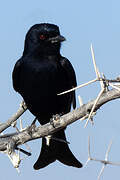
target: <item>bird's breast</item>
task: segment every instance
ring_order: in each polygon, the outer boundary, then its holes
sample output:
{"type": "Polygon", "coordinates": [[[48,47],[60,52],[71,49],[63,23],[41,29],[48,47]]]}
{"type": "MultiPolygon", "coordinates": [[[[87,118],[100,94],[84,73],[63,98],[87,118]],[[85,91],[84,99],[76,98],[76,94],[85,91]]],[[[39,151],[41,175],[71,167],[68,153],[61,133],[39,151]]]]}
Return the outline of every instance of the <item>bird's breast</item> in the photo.
{"type": "Polygon", "coordinates": [[[22,73],[25,76],[22,76],[21,80],[22,94],[21,94],[25,100],[26,99],[30,99],[31,96],[32,98],[32,100],[36,101],[44,98],[44,100],[46,99],[51,100],[52,98],[50,97],[56,97],[58,89],[58,86],[62,86],[61,85],[60,81],[61,77],[59,70],[56,63],[54,62],[45,61],[41,62],[34,62],[32,61],[28,63],[25,63],[23,68],[22,73]],[[29,98],[27,97],[29,96],[29,98]]]}

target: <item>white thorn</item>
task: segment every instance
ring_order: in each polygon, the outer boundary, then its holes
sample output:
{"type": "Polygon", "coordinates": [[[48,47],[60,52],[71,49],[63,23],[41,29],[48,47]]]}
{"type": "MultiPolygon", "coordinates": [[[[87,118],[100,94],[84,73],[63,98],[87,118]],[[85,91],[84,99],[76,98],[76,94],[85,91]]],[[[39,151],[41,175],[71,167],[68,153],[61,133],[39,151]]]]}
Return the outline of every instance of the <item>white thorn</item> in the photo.
{"type": "Polygon", "coordinates": [[[81,96],[79,94],[78,98],[80,106],[80,108],[83,104],[83,102],[81,96]]]}
{"type": "Polygon", "coordinates": [[[91,116],[89,119],[89,116],[84,126],[84,128],[86,128],[88,124],[89,120],[93,125],[93,118],[91,121],[91,116]]]}
{"type": "Polygon", "coordinates": [[[110,86],[115,89],[119,91],[120,91],[120,88],[116,86],[111,83],[109,83],[110,86]]]}
{"type": "MultiPolygon", "coordinates": [[[[104,89],[101,89],[101,90],[96,99],[90,113],[87,121],[86,122],[84,127],[86,128],[87,125],[89,121],[90,120],[93,113],[95,109],[96,105],[104,91],[104,89]]],[[[92,121],[92,123],[93,123],[93,122],[92,121]]]]}
{"type": "Polygon", "coordinates": [[[18,173],[20,173],[20,170],[18,168],[21,161],[20,157],[20,153],[18,150],[18,155],[15,151],[13,152],[9,155],[8,153],[7,155],[11,161],[11,162],[16,170],[17,170],[18,173]]]}
{"type": "Polygon", "coordinates": [[[103,165],[98,176],[98,180],[100,180],[101,175],[102,175],[105,168],[105,164],[103,164],[103,165]]]}
{"type": "Polygon", "coordinates": [[[23,129],[22,119],[20,117],[20,131],[24,130],[23,129]]]}
{"type": "Polygon", "coordinates": [[[101,76],[100,71],[99,70],[97,66],[97,69],[98,77],[100,80],[101,76]]]}
{"type": "Polygon", "coordinates": [[[56,95],[62,95],[73,91],[80,88],[88,85],[97,81],[98,81],[98,78],[96,78],[86,83],[80,85],[76,87],[71,89],[58,94],[56,95]]]}
{"type": "Polygon", "coordinates": [[[19,174],[20,174],[20,170],[21,169],[17,168],[16,169],[18,173],[19,174]]]}
{"type": "MultiPolygon", "coordinates": [[[[100,82],[101,89],[105,89],[104,85],[103,80],[98,81],[100,82]]],[[[101,77],[101,76],[99,71],[98,69],[99,80],[101,77]]]]}
{"type": "Polygon", "coordinates": [[[118,83],[114,83],[115,86],[120,86],[120,82],[116,82],[118,83]]]}
{"type": "Polygon", "coordinates": [[[108,159],[108,155],[110,151],[112,143],[112,141],[110,141],[110,143],[106,152],[105,158],[106,162],[108,159]]]}
{"type": "Polygon", "coordinates": [[[80,121],[82,121],[88,118],[88,114],[86,115],[81,118],[80,117],[80,121]]]}
{"type": "Polygon", "coordinates": [[[10,125],[15,128],[17,124],[17,121],[15,121],[10,125]]]}
{"type": "Polygon", "coordinates": [[[12,123],[11,126],[16,129],[17,132],[20,132],[18,128],[17,127],[17,121],[16,121],[12,123]]]}
{"type": "Polygon", "coordinates": [[[90,149],[90,136],[88,136],[88,158],[85,164],[84,163],[84,167],[87,166],[88,162],[93,158],[91,158],[90,149]]]}
{"type": "Polygon", "coordinates": [[[49,135],[45,137],[46,139],[46,145],[49,146],[50,145],[51,135],[49,135]]]}
{"type": "Polygon", "coordinates": [[[91,158],[90,147],[90,136],[88,136],[88,157],[91,158]]]}
{"type": "Polygon", "coordinates": [[[92,44],[91,45],[91,51],[93,63],[96,75],[97,78],[99,78],[99,75],[96,64],[94,52],[92,44]]]}
{"type": "Polygon", "coordinates": [[[88,163],[88,162],[92,159],[88,158],[84,165],[84,167],[86,167],[88,163]]]}
{"type": "MultiPolygon", "coordinates": [[[[20,131],[23,131],[25,129],[27,128],[23,128],[22,119],[20,117],[20,131]]],[[[28,150],[28,151],[32,152],[31,148],[30,147],[27,143],[24,143],[24,144],[28,150]]]]}

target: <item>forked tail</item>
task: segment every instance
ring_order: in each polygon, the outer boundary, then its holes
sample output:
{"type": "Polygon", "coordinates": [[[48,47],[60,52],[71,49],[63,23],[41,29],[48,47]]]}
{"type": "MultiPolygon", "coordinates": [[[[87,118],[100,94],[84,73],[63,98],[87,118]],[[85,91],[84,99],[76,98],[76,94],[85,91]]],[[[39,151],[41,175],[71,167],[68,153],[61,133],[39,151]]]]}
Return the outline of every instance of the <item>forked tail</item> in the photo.
{"type": "Polygon", "coordinates": [[[66,165],[75,167],[80,168],[82,167],[82,165],[76,158],[70,150],[68,144],[66,143],[55,140],[54,138],[59,139],[66,141],[65,133],[64,130],[60,130],[52,135],[53,138],[48,142],[47,142],[46,138],[43,138],[42,141],[42,145],[41,152],[38,159],[34,165],[34,169],[38,170],[38,169],[46,167],[46,166],[55,161],[58,160],[62,163],[66,165]]]}

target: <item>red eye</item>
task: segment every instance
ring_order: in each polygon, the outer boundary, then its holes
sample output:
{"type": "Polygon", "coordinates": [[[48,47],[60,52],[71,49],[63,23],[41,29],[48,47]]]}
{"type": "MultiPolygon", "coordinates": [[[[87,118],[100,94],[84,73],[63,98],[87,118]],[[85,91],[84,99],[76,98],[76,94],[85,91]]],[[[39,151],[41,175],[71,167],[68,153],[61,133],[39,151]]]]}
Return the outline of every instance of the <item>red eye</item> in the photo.
{"type": "Polygon", "coordinates": [[[46,39],[45,35],[41,34],[43,35],[40,35],[40,40],[42,40],[46,39]]]}

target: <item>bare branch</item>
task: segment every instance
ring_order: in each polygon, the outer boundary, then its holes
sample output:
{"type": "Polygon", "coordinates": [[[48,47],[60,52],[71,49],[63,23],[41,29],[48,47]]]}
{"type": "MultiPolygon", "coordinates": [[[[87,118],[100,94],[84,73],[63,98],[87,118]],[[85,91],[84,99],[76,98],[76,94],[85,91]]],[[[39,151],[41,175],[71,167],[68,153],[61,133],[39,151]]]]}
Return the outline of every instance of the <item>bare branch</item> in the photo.
{"type": "Polygon", "coordinates": [[[27,107],[23,101],[21,106],[21,103],[20,106],[17,112],[11,117],[6,121],[8,122],[2,123],[0,125],[0,133],[4,131],[6,129],[12,125],[12,123],[13,123],[24,113],[27,109],[27,107]]]}
{"type": "MultiPolygon", "coordinates": [[[[7,149],[7,145],[12,141],[14,141],[15,146],[17,146],[25,143],[26,142],[49,135],[57,131],[62,128],[63,128],[79,119],[83,118],[84,116],[88,117],[88,111],[89,113],[93,106],[93,105],[95,102],[95,100],[93,100],[83,105],[79,108],[71,112],[60,117],[61,118],[54,121],[55,128],[49,123],[46,124],[42,126],[36,127],[33,125],[20,132],[13,133],[0,136],[0,151],[4,151],[7,149]]],[[[96,105],[95,111],[96,111],[104,104],[114,99],[120,98],[120,93],[118,90],[114,89],[102,94],[102,95],[96,105]]],[[[17,115],[16,117],[18,117],[17,115]]]]}
{"type": "MultiPolygon", "coordinates": [[[[79,86],[59,94],[57,95],[60,95],[73,91],[77,89],[88,85],[97,81],[101,82],[100,83],[101,89],[96,99],[91,101],[86,104],[83,104],[81,99],[79,95],[78,99],[79,97],[80,108],[79,108],[56,119],[53,119],[54,126],[50,123],[48,123],[42,126],[36,127],[34,123],[32,123],[32,125],[28,127],[23,129],[21,121],[20,124],[20,130],[17,128],[16,123],[17,119],[27,110],[27,108],[24,102],[20,106],[17,112],[11,118],[10,117],[6,123],[1,123],[0,126],[0,133],[1,133],[6,129],[11,126],[15,127],[17,132],[15,133],[8,134],[2,135],[0,137],[0,152],[6,153],[10,159],[14,167],[19,171],[18,167],[21,161],[20,156],[20,152],[22,152],[25,154],[30,155],[30,153],[18,147],[20,145],[24,144],[29,141],[39,138],[44,137],[46,137],[48,145],[52,134],[78,120],[82,121],[88,118],[87,122],[86,122],[85,126],[87,126],[89,119],[93,123],[92,119],[96,112],[101,106],[109,101],[119,98],[120,98],[120,82],[120,78],[118,78],[114,80],[110,80],[106,79],[104,75],[101,78],[101,74],[96,66],[95,57],[92,45],[91,44],[91,49],[92,57],[94,68],[96,74],[96,78],[90,81],[79,86]],[[111,86],[113,89],[109,91],[108,90],[108,86],[111,86]],[[112,84],[116,82],[118,82],[119,84],[112,84]],[[17,155],[16,150],[18,150],[18,154],[17,155]]],[[[108,154],[110,150],[111,144],[109,147],[106,154],[105,159],[106,160],[102,160],[96,159],[91,157],[90,150],[90,140],[89,138],[88,145],[88,159],[86,163],[86,164],[91,160],[99,162],[101,162],[103,165],[99,175],[98,179],[100,179],[102,172],[103,174],[104,169],[107,164],[116,165],[120,166],[120,163],[114,163],[110,161],[108,161],[108,154]]],[[[54,138],[54,140],[61,141],[60,139],[54,138]]],[[[27,144],[27,148],[29,149],[29,147],[27,144]]],[[[63,143],[67,143],[69,142],[65,142],[63,143]]]]}

